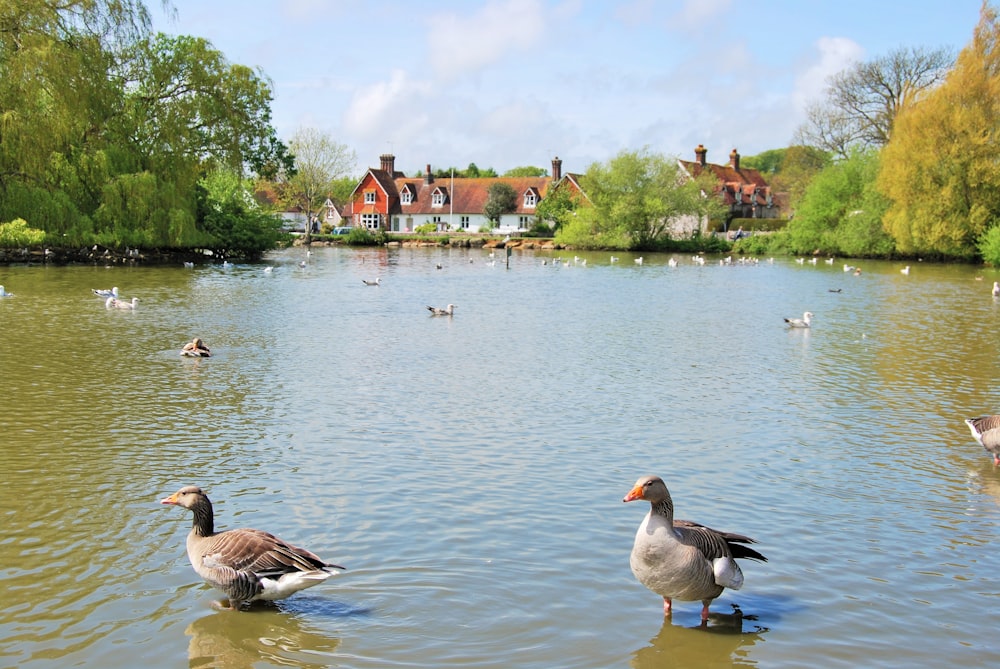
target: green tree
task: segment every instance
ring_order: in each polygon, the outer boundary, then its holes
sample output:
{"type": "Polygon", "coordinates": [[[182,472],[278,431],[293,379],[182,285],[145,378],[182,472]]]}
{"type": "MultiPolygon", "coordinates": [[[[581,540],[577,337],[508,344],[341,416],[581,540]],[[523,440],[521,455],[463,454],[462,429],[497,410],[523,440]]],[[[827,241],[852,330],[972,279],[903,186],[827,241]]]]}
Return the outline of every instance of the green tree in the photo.
{"type": "Polygon", "coordinates": [[[568,225],[564,226],[556,236],[556,241],[569,244],[616,248],[651,249],[669,240],[671,226],[678,218],[689,216],[698,218],[719,216],[722,212],[722,201],[714,195],[717,184],[707,172],[698,179],[690,179],[680,171],[677,160],[644,150],[640,151],[623,151],[605,164],[593,163],[581,179],[581,184],[593,206],[579,208],[568,225]]]}
{"type": "Polygon", "coordinates": [[[506,171],[503,175],[503,177],[543,177],[548,176],[548,171],[543,168],[532,166],[519,166],[506,171]]]}
{"type": "Polygon", "coordinates": [[[892,203],[883,221],[902,253],[962,258],[976,257],[978,240],[990,229],[1000,224],[1000,173],[996,166],[997,149],[996,138],[1000,130],[1000,27],[995,10],[984,1],[972,41],[960,52],[955,66],[942,85],[902,112],[897,119],[892,138],[885,148],[878,183],[880,189],[892,203]]]}
{"type": "Polygon", "coordinates": [[[326,132],[313,128],[300,128],[290,141],[290,147],[293,154],[296,173],[288,181],[294,198],[307,214],[306,243],[311,240],[311,219],[313,212],[318,211],[326,197],[331,194],[335,180],[343,177],[350,173],[356,162],[356,153],[346,145],[338,143],[326,132]]]}
{"type": "Polygon", "coordinates": [[[890,255],[893,250],[893,239],[882,229],[881,220],[888,203],[875,187],[879,166],[879,155],[875,150],[855,151],[848,159],[836,162],[820,172],[808,187],[794,218],[789,222],[787,229],[791,250],[797,253],[820,252],[854,257],[890,255]]]}
{"type": "Polygon", "coordinates": [[[504,214],[516,211],[517,205],[517,194],[512,186],[503,182],[496,182],[491,184],[488,190],[487,199],[482,212],[489,222],[491,227],[496,227],[500,222],[501,218],[504,214]]]}
{"type": "Polygon", "coordinates": [[[551,230],[555,231],[565,224],[579,207],[578,198],[573,195],[569,187],[557,185],[549,188],[544,198],[538,203],[535,213],[536,221],[548,225],[551,230]]]}

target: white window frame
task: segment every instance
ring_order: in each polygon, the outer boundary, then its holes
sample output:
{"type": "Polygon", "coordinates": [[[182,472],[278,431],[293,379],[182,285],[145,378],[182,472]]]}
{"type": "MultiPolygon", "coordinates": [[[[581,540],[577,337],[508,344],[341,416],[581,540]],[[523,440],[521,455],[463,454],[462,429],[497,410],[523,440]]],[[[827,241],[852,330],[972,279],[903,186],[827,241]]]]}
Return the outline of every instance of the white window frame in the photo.
{"type": "Polygon", "coordinates": [[[364,192],[364,205],[372,205],[376,203],[376,194],[374,190],[364,192]]]}
{"type": "Polygon", "coordinates": [[[413,197],[413,193],[408,189],[404,189],[404,190],[401,196],[401,204],[407,205],[412,204],[413,197]]]}
{"type": "Polygon", "coordinates": [[[524,195],[524,208],[532,208],[536,207],[537,201],[537,197],[534,192],[529,190],[524,195]]]}

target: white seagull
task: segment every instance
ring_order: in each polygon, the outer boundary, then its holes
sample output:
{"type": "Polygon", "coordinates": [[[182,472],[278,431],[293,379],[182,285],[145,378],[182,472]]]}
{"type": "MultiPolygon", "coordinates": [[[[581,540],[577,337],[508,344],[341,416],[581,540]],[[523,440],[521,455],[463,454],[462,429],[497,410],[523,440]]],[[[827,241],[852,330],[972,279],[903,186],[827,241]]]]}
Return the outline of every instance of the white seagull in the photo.
{"type": "Polygon", "coordinates": [[[437,307],[429,306],[427,308],[431,313],[432,316],[452,316],[457,305],[452,304],[448,304],[446,308],[442,309],[437,307]]]}
{"type": "Polygon", "coordinates": [[[1000,297],[1000,282],[995,281],[993,285],[992,291],[992,295],[995,297],[1000,297]]]}
{"type": "Polygon", "coordinates": [[[6,291],[3,285],[0,285],[0,298],[5,297],[12,297],[15,295],[12,293],[10,293],[6,291]]]}
{"type": "Polygon", "coordinates": [[[107,299],[108,298],[113,298],[117,299],[119,294],[117,286],[109,290],[103,289],[92,289],[92,291],[96,296],[107,299]]]}
{"type": "Polygon", "coordinates": [[[899,271],[903,274],[907,276],[910,272],[910,266],[906,266],[899,271]]]}
{"type": "Polygon", "coordinates": [[[814,316],[813,312],[806,311],[801,319],[795,318],[785,318],[784,321],[792,328],[811,328],[811,320],[814,316]]]}
{"type": "Polygon", "coordinates": [[[362,279],[364,285],[369,286],[379,286],[380,284],[380,277],[378,277],[374,280],[372,280],[362,279]]]}

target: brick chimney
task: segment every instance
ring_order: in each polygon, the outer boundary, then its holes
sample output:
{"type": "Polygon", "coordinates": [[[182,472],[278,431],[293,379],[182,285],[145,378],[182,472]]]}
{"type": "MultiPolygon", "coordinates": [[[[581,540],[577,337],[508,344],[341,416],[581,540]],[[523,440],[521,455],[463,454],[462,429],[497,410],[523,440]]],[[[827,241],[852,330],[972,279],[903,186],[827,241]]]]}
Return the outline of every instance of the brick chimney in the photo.
{"type": "Polygon", "coordinates": [[[429,184],[433,183],[434,179],[430,164],[426,165],[425,179],[425,183],[429,185],[429,184]]]}
{"type": "Polygon", "coordinates": [[[393,154],[382,154],[380,157],[381,168],[380,169],[388,173],[390,177],[393,177],[395,173],[394,166],[394,160],[395,158],[393,154]]]}
{"type": "Polygon", "coordinates": [[[735,170],[739,170],[740,156],[735,147],[730,154],[730,166],[735,170]]]}
{"type": "Polygon", "coordinates": [[[703,167],[706,165],[707,149],[701,144],[699,144],[695,151],[696,162],[703,167]]]}
{"type": "Polygon", "coordinates": [[[552,167],[551,178],[553,182],[561,180],[561,169],[562,161],[556,156],[552,161],[552,167]]]}

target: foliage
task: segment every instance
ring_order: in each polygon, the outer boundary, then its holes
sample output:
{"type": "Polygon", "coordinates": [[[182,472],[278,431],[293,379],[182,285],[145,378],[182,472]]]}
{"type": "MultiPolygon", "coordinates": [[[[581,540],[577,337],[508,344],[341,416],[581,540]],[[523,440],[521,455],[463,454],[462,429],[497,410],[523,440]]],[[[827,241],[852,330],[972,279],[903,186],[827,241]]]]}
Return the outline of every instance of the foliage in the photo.
{"type": "Polygon", "coordinates": [[[419,234],[427,234],[432,233],[437,231],[437,224],[429,221],[422,224],[415,226],[414,233],[419,234]]]}
{"type": "MultiPolygon", "coordinates": [[[[497,172],[492,167],[484,169],[478,168],[475,163],[470,163],[468,167],[464,170],[456,167],[449,167],[432,171],[435,178],[443,179],[452,178],[474,178],[485,177],[483,178],[498,177],[497,172]]],[[[418,170],[415,174],[416,178],[423,176],[423,172],[418,170]]]]}
{"type": "Polygon", "coordinates": [[[279,218],[261,210],[249,189],[236,174],[225,170],[216,170],[202,180],[199,191],[202,195],[202,216],[206,232],[212,237],[211,245],[217,255],[224,258],[237,257],[253,260],[259,258],[266,251],[272,248],[285,236],[279,218]]]}
{"type": "Polygon", "coordinates": [[[556,231],[567,222],[579,206],[579,199],[574,191],[561,183],[549,188],[536,207],[535,214],[536,226],[544,225],[552,231],[556,231]]]}
{"type": "MultiPolygon", "coordinates": [[[[312,213],[319,210],[326,198],[330,195],[334,180],[345,176],[353,169],[356,162],[356,153],[345,145],[338,143],[326,132],[313,128],[299,128],[290,141],[290,148],[294,156],[295,173],[288,181],[291,194],[295,202],[306,214],[306,221],[311,221],[312,213]]],[[[306,224],[306,240],[309,241],[312,225],[306,224]]]]}
{"type": "Polygon", "coordinates": [[[902,253],[941,257],[972,258],[977,254],[977,242],[985,241],[983,235],[1000,222],[1000,173],[996,166],[996,138],[1000,128],[1000,29],[996,11],[984,3],[971,43],[960,52],[955,66],[941,86],[901,113],[897,120],[892,139],[884,150],[883,165],[878,182],[879,188],[892,203],[883,221],[902,253]]]}
{"type": "Polygon", "coordinates": [[[824,150],[813,147],[801,145],[795,145],[785,149],[780,171],[769,181],[773,192],[788,192],[790,206],[794,209],[799,203],[812,179],[825,168],[832,164],[832,154],[824,150]]]}
{"type": "Polygon", "coordinates": [[[505,177],[543,177],[548,176],[548,171],[544,168],[532,166],[519,166],[506,171],[502,176],[505,177]]]}
{"type": "Polygon", "coordinates": [[[483,214],[491,224],[491,226],[495,226],[500,220],[503,214],[510,213],[516,211],[517,205],[517,194],[511,185],[503,182],[494,182],[489,187],[487,195],[487,200],[483,207],[483,214]]]}
{"type": "Polygon", "coordinates": [[[985,262],[995,267],[1000,267],[1000,225],[992,225],[980,238],[977,244],[977,249],[985,262]]]}
{"type": "Polygon", "coordinates": [[[741,166],[756,170],[769,179],[776,174],[780,173],[787,149],[772,149],[753,156],[745,156],[741,157],[740,162],[741,166]]]}
{"type": "Polygon", "coordinates": [[[388,240],[388,236],[383,230],[374,231],[361,227],[353,227],[344,240],[345,244],[360,246],[369,246],[384,245],[388,240]]]}
{"type": "Polygon", "coordinates": [[[0,221],[21,218],[45,232],[47,244],[192,248],[216,244],[207,222],[200,217],[198,180],[219,166],[234,171],[280,165],[287,157],[270,124],[270,82],[250,68],[231,64],[204,39],[151,34],[145,5],[135,0],[20,0],[3,2],[0,11],[0,213],[0,221]]]}
{"type": "Polygon", "coordinates": [[[891,138],[895,120],[901,110],[935,88],[944,78],[953,61],[952,53],[947,49],[901,48],[868,62],[859,62],[829,78],[825,101],[812,103],[807,109],[807,122],[796,131],[799,143],[818,147],[845,158],[849,156],[852,150],[884,146],[891,138]]]}
{"type": "Polygon", "coordinates": [[[679,217],[692,216],[701,219],[721,214],[723,206],[719,198],[705,195],[714,192],[716,185],[713,177],[706,173],[695,181],[680,173],[676,160],[644,150],[640,151],[623,151],[605,164],[593,163],[580,180],[592,206],[578,208],[563,225],[556,236],[556,242],[587,248],[651,249],[669,238],[671,223],[679,217]]]}
{"type": "Polygon", "coordinates": [[[889,255],[893,250],[893,240],[882,230],[881,219],[888,204],[874,187],[879,167],[879,155],[876,151],[857,152],[844,160],[833,164],[819,173],[809,186],[795,216],[787,226],[790,246],[795,253],[811,253],[817,251],[828,254],[838,254],[856,257],[889,255]]]}
{"type": "Polygon", "coordinates": [[[30,228],[25,220],[21,219],[16,219],[10,222],[0,224],[0,246],[7,247],[28,247],[42,244],[45,238],[45,233],[41,230],[30,228]]]}

